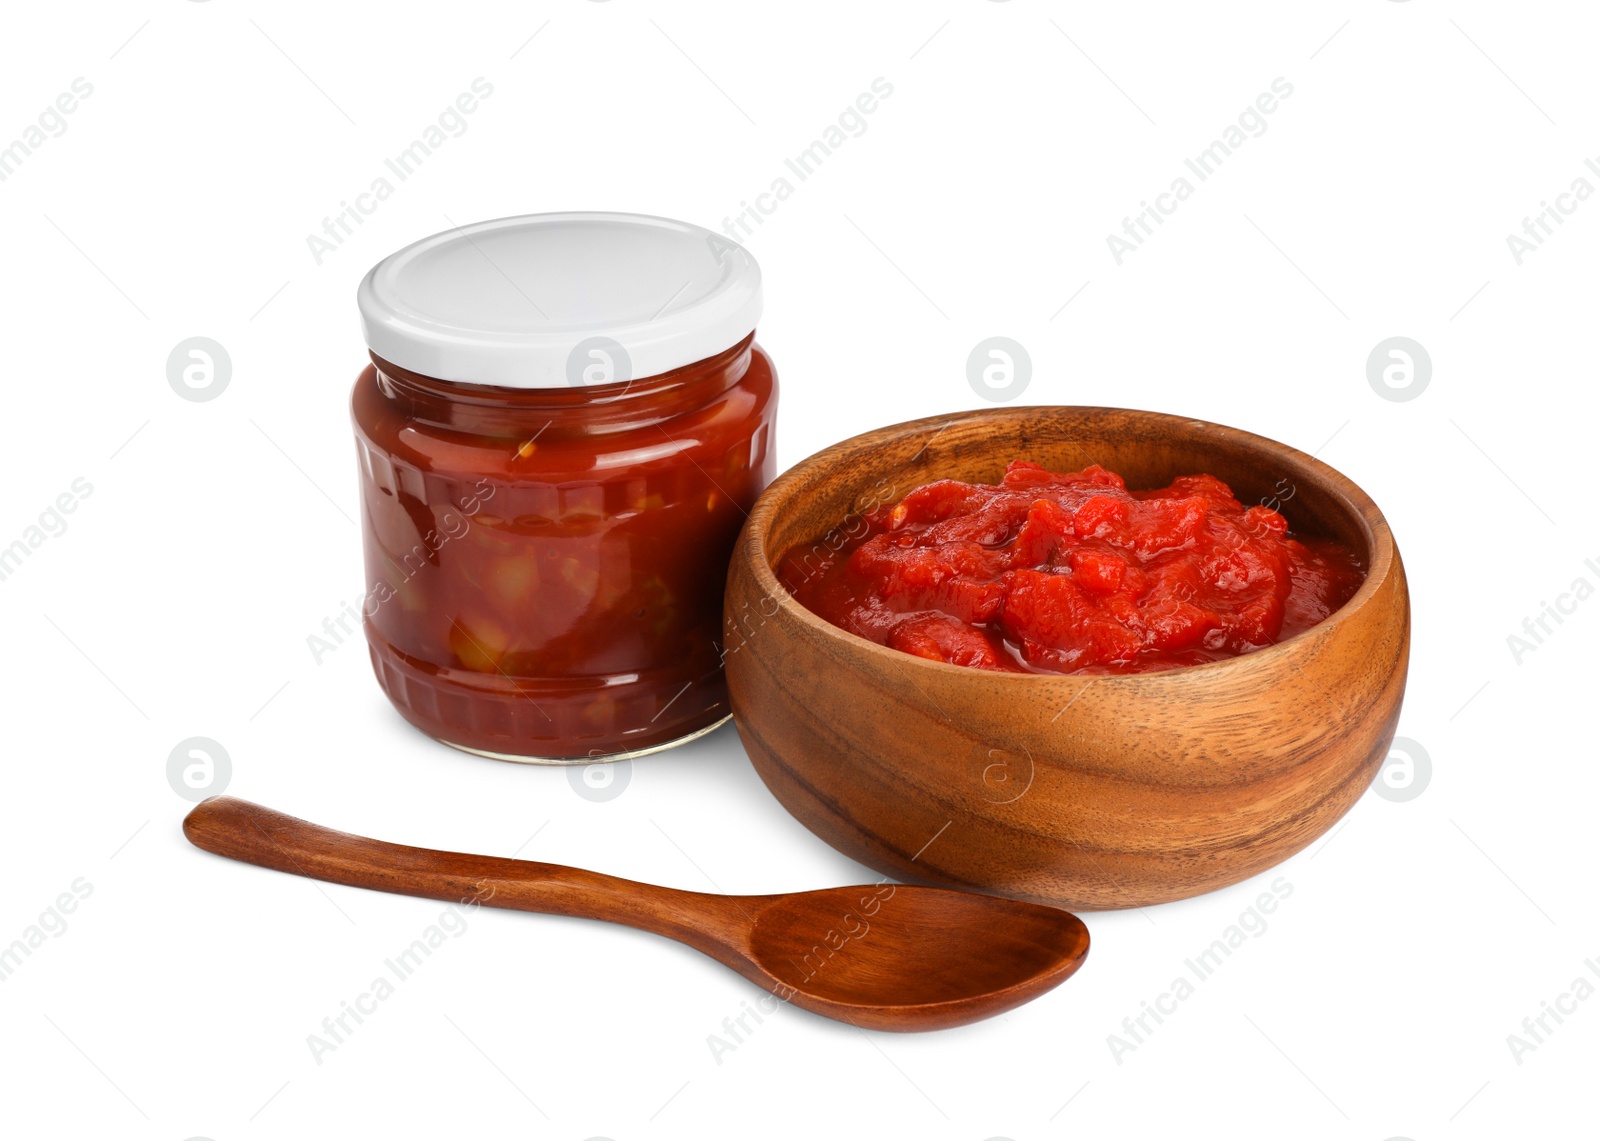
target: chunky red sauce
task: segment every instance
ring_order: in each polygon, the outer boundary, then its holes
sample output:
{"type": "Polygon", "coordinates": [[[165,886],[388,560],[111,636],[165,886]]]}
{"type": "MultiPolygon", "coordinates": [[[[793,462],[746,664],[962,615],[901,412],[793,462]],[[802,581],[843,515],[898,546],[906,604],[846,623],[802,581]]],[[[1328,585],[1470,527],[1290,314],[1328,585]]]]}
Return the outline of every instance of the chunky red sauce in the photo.
{"type": "Polygon", "coordinates": [[[669,373],[607,386],[520,390],[441,382],[376,359],[355,385],[352,406],[359,452],[368,592],[361,603],[365,629],[379,681],[404,716],[433,736],[460,747],[502,755],[572,759],[646,749],[684,737],[727,716],[727,697],[718,642],[727,562],[746,513],[772,475],[776,379],[769,357],[749,337],[720,354],[669,373]]]}
{"type": "Polygon", "coordinates": [[[1281,513],[1264,505],[1242,507],[1224,482],[1205,474],[1180,477],[1165,489],[1129,491],[1120,476],[1094,464],[1078,473],[1053,473],[1032,462],[1014,461],[997,486],[943,480],[916,488],[897,503],[870,512],[856,537],[835,549],[811,544],[789,552],[778,566],[779,577],[805,607],[845,630],[906,653],[970,667],[1014,672],[1136,673],[1209,662],[1254,651],[1301,633],[1329,616],[1354,594],[1365,576],[1357,554],[1335,540],[1292,536],[1281,513]]]}

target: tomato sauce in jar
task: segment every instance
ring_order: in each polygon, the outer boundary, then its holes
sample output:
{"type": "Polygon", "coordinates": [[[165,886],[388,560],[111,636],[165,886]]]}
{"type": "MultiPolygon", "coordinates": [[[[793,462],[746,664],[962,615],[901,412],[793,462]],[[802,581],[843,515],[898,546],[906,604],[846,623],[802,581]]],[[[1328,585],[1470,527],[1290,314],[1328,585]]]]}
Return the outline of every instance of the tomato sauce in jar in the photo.
{"type": "Polygon", "coordinates": [[[356,382],[352,403],[360,469],[367,590],[363,622],[378,680],[401,714],[432,737],[467,751],[513,760],[590,761],[653,751],[701,735],[729,714],[718,649],[727,560],[747,511],[773,474],[776,383],[772,362],[752,339],[760,304],[760,272],[746,251],[694,226],[635,215],[568,214],[506,219],[437,235],[395,254],[369,273],[359,296],[372,362],[356,382]]]}
{"type": "Polygon", "coordinates": [[[1129,491],[1121,477],[1096,465],[1075,473],[1053,473],[1032,462],[1015,461],[997,486],[942,480],[916,488],[898,502],[870,512],[860,533],[836,551],[810,543],[786,554],[777,565],[779,579],[799,602],[835,625],[893,649],[947,663],[1000,671],[1094,674],[1147,672],[1220,660],[1272,645],[1312,627],[1348,601],[1365,577],[1358,555],[1335,540],[1291,535],[1285,517],[1265,504],[1244,508],[1224,482],[1205,474],[1180,477],[1163,489],[1129,491]]]}

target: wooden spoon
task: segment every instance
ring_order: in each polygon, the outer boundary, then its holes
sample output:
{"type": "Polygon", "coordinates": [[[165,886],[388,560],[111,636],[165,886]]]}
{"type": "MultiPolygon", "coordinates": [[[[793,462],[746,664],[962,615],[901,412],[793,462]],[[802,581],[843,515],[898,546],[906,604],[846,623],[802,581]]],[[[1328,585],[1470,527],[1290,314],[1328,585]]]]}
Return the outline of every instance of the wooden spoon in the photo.
{"type": "Polygon", "coordinates": [[[233,797],[213,797],[195,806],[183,823],[189,841],[209,852],[271,869],[358,887],[461,903],[604,920],[655,932],[698,949],[793,1005],[867,1029],[910,1031],[946,1028],[979,1020],[1018,1006],[1060,984],[1080,966],[1088,952],[1089,934],[1077,916],[1048,906],[950,890],[887,883],[764,896],[724,896],[659,887],[566,866],[402,846],[327,829],[233,797]]]}

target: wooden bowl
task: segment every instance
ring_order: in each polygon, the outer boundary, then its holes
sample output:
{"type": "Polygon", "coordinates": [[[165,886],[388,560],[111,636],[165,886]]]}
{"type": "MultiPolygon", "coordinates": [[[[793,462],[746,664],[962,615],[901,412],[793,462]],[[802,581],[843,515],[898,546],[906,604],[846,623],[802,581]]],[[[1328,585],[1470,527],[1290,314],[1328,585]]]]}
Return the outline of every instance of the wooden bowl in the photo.
{"type": "Polygon", "coordinates": [[[1241,881],[1282,861],[1327,831],[1361,797],[1386,755],[1401,705],[1409,648],[1409,606],[1404,570],[1389,527],[1374,503],[1347,477],[1296,449],[1240,430],[1172,415],[1104,408],[1020,407],[953,414],[880,429],[830,447],[784,473],[760,498],[743,530],[730,567],[725,616],[727,676],[737,731],[766,785],[796,818],[837,849],[893,878],[988,892],[1080,910],[1134,907],[1185,898],[1241,881]],[[1069,471],[1097,462],[1123,475],[1131,488],[1163,486],[1178,475],[1207,471],[1228,483],[1242,503],[1276,500],[1296,532],[1336,537],[1363,554],[1368,578],[1347,605],[1312,630],[1271,648],[1215,663],[1139,675],[1091,677],[988,672],[913,657],[843,631],[795,603],[773,573],[776,561],[802,542],[838,543],[866,512],[938,477],[995,483],[1014,457],[1069,471]]]}

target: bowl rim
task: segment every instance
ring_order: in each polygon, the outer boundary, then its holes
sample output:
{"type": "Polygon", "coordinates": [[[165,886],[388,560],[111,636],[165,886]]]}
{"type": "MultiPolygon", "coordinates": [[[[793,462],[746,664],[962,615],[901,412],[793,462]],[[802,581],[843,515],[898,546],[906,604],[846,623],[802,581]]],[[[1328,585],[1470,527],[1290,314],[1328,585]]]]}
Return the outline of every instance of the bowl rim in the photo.
{"type": "Polygon", "coordinates": [[[870,655],[905,668],[946,671],[1000,685],[1055,685],[1065,682],[1130,684],[1267,667],[1317,638],[1328,638],[1381,591],[1400,563],[1391,527],[1373,499],[1348,476],[1310,454],[1266,436],[1195,417],[1154,411],[1107,406],[1051,405],[1021,405],[990,409],[971,409],[885,425],[831,444],[786,469],[768,485],[749,514],[736,554],[748,564],[761,596],[774,598],[781,612],[824,637],[840,639],[870,655]],[[799,603],[775,575],[767,550],[767,535],[773,519],[772,493],[802,481],[807,471],[824,460],[938,427],[924,446],[958,421],[1021,420],[1037,415],[1063,412],[1081,415],[1112,414],[1135,417],[1152,424],[1210,432],[1255,451],[1288,459],[1323,476],[1345,511],[1354,517],[1370,553],[1365,578],[1351,598],[1321,622],[1290,638],[1251,652],[1209,662],[1138,673],[1102,674],[981,670],[913,655],[875,643],[828,621],[799,603]]]}

